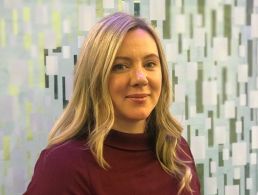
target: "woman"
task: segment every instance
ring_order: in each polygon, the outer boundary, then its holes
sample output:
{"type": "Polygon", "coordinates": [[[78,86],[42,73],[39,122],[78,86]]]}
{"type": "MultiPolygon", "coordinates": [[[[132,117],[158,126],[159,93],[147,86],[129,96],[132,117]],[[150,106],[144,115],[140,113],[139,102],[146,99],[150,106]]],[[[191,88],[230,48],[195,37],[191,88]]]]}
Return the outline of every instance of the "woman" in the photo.
{"type": "Polygon", "coordinates": [[[170,88],[166,61],[159,39],[153,29],[141,19],[122,13],[116,13],[104,18],[93,27],[82,47],[76,67],[73,96],[63,113],[54,126],[50,133],[48,147],[41,154],[36,164],[33,177],[25,194],[30,195],[56,195],[81,194],[88,195],[92,194],[101,195],[126,195],[132,194],[139,195],[146,194],[150,195],[195,194],[200,194],[200,188],[193,158],[186,142],[181,136],[182,128],[169,113],[170,88]]]}

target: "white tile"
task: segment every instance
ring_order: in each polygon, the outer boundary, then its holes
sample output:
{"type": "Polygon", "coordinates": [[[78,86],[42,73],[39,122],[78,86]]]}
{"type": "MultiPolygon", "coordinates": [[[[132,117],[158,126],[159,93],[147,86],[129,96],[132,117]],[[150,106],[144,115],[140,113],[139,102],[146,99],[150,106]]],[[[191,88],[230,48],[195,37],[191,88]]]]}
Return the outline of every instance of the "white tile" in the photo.
{"type": "Polygon", "coordinates": [[[258,108],[258,90],[250,90],[249,93],[249,107],[252,108],[258,108]]]}
{"type": "Polygon", "coordinates": [[[211,9],[216,9],[218,6],[221,0],[218,0],[214,1],[207,1],[206,4],[207,2],[207,7],[209,7],[211,9]]]}
{"type": "MultiPolygon", "coordinates": [[[[122,1],[121,3],[121,7],[123,11],[124,12],[130,14],[130,2],[128,1],[122,1]]],[[[107,13],[107,15],[106,16],[110,14],[112,13],[107,13]]]]}
{"type": "Polygon", "coordinates": [[[177,0],[175,1],[175,5],[177,8],[181,8],[182,6],[182,0],[177,0]]]}
{"type": "Polygon", "coordinates": [[[239,28],[241,27],[237,26],[232,26],[232,38],[237,39],[239,39],[240,29],[239,28]]]}
{"type": "Polygon", "coordinates": [[[217,194],[218,185],[217,184],[217,178],[215,177],[209,177],[205,179],[205,186],[207,194],[212,195],[217,194]]]}
{"type": "Polygon", "coordinates": [[[193,136],[191,139],[191,150],[195,159],[198,160],[205,159],[205,142],[206,138],[203,136],[193,136]]]}
{"type": "Polygon", "coordinates": [[[258,24],[257,26],[258,22],[258,14],[251,14],[251,37],[254,38],[258,38],[258,24]]]}
{"type": "Polygon", "coordinates": [[[114,0],[103,0],[103,8],[106,9],[110,9],[114,8],[115,5],[114,0]]]}
{"type": "Polygon", "coordinates": [[[197,47],[204,47],[205,45],[205,29],[203,28],[195,28],[194,31],[194,45],[197,47]]]}
{"type": "Polygon", "coordinates": [[[81,48],[84,40],[86,38],[83,36],[78,36],[77,42],[78,48],[81,48]]]}
{"type": "Polygon", "coordinates": [[[176,62],[178,57],[178,48],[177,44],[173,43],[166,43],[165,45],[165,49],[166,53],[167,61],[172,62],[176,62]]]}
{"type": "Polygon", "coordinates": [[[69,59],[71,57],[71,53],[70,46],[63,46],[62,50],[63,52],[63,58],[65,59],[69,59]]]}
{"type": "Polygon", "coordinates": [[[232,164],[236,166],[241,165],[246,165],[247,161],[247,144],[244,142],[240,142],[242,143],[233,143],[232,146],[232,164]]]}
{"type": "Polygon", "coordinates": [[[244,45],[240,45],[239,48],[239,56],[242,57],[246,57],[246,47],[244,45]]]}
{"type": "Polygon", "coordinates": [[[212,173],[216,173],[217,171],[217,165],[216,161],[211,161],[210,164],[210,172],[212,173]]]}
{"type": "Polygon", "coordinates": [[[184,37],[182,40],[183,46],[183,50],[185,51],[189,49],[190,47],[190,42],[189,38],[184,37]]]}
{"type": "Polygon", "coordinates": [[[181,65],[177,65],[179,64],[175,65],[175,76],[176,76],[180,78],[182,78],[183,75],[185,75],[183,68],[183,66],[181,65]]]}
{"type": "Polygon", "coordinates": [[[42,5],[37,5],[35,11],[35,20],[38,24],[42,24],[44,25],[48,24],[49,20],[49,11],[50,11],[48,6],[46,5],[44,5],[40,4],[42,5]]]}
{"type": "Polygon", "coordinates": [[[49,75],[57,75],[58,73],[58,61],[57,56],[46,56],[46,74],[49,75]]]}
{"type": "Polygon", "coordinates": [[[240,179],[240,168],[234,168],[234,174],[233,178],[236,179],[240,179]]]}
{"type": "Polygon", "coordinates": [[[216,37],[214,38],[213,39],[214,44],[213,51],[213,56],[214,60],[219,61],[226,61],[228,57],[228,39],[225,37],[216,37]]]}
{"type": "Polygon", "coordinates": [[[63,24],[63,32],[66,33],[71,33],[71,25],[69,20],[67,19],[64,20],[62,26],[63,24]]]}
{"type": "Polygon", "coordinates": [[[181,84],[176,84],[175,87],[175,102],[182,103],[186,102],[185,101],[185,86],[181,84]]]}
{"type": "Polygon", "coordinates": [[[190,117],[195,117],[196,115],[196,105],[191,105],[190,108],[190,117]]]}
{"type": "Polygon", "coordinates": [[[66,100],[70,100],[71,97],[73,92],[73,75],[69,75],[71,76],[66,76],[65,79],[65,88],[66,96],[66,100]]]}
{"type": "Polygon", "coordinates": [[[51,30],[49,28],[45,33],[45,43],[44,41],[45,45],[45,48],[48,49],[55,49],[57,46],[56,34],[51,30]]]}
{"type": "Polygon", "coordinates": [[[240,105],[242,106],[246,106],[246,94],[240,94],[240,105]]]}
{"type": "Polygon", "coordinates": [[[229,159],[229,149],[228,148],[224,148],[223,151],[223,159],[224,161],[229,159]]]}
{"type": "Polygon", "coordinates": [[[250,164],[252,165],[256,165],[257,163],[257,157],[256,153],[251,153],[250,156],[250,164]]]}
{"type": "Polygon", "coordinates": [[[96,13],[95,10],[95,6],[91,5],[80,5],[79,8],[78,16],[78,20],[79,30],[82,31],[89,31],[91,27],[95,24],[96,13]]]}
{"type": "Polygon", "coordinates": [[[251,128],[252,134],[251,132],[252,138],[251,136],[252,140],[252,149],[258,149],[258,126],[252,126],[252,130],[251,128]]]}
{"type": "Polygon", "coordinates": [[[226,186],[225,187],[225,195],[239,195],[239,185],[228,185],[226,186]]]}
{"type": "Polygon", "coordinates": [[[179,15],[176,15],[176,22],[175,20],[176,25],[175,23],[176,28],[176,32],[179,33],[185,33],[186,31],[186,20],[185,15],[181,14],[177,14],[179,15]]]}
{"type": "Polygon", "coordinates": [[[214,107],[217,103],[217,82],[215,81],[204,81],[203,84],[203,90],[202,94],[203,104],[208,106],[209,105],[213,105],[214,107]]]}
{"type": "Polygon", "coordinates": [[[197,80],[198,72],[198,66],[196,62],[189,62],[187,65],[187,79],[190,81],[195,81],[197,80]]]}
{"type": "Polygon", "coordinates": [[[237,25],[245,25],[246,15],[245,7],[240,7],[240,6],[238,7],[234,7],[233,12],[233,23],[237,25]]]}
{"type": "Polygon", "coordinates": [[[211,129],[211,118],[206,118],[205,122],[206,120],[205,125],[206,130],[207,129],[211,129]]]}
{"type": "Polygon", "coordinates": [[[217,12],[217,19],[218,23],[221,23],[225,21],[223,21],[224,19],[223,18],[224,14],[223,9],[218,9],[216,10],[217,12]]]}
{"type": "Polygon", "coordinates": [[[149,2],[150,10],[150,20],[165,20],[165,12],[166,14],[165,5],[165,0],[152,0],[149,2]]]}
{"type": "Polygon", "coordinates": [[[224,109],[225,117],[225,118],[230,119],[235,118],[235,102],[233,101],[227,101],[226,100],[224,109]]]}
{"type": "Polygon", "coordinates": [[[238,68],[238,82],[243,83],[249,82],[248,81],[248,68],[247,64],[242,64],[244,65],[239,65],[238,68]]]}
{"type": "Polygon", "coordinates": [[[235,87],[235,83],[230,82],[226,82],[226,92],[228,96],[235,96],[235,91],[234,93],[235,87]]]}
{"type": "Polygon", "coordinates": [[[189,62],[187,65],[187,79],[190,81],[196,81],[198,76],[198,64],[195,62],[189,62]]]}
{"type": "Polygon", "coordinates": [[[202,27],[202,23],[203,19],[201,18],[203,18],[201,14],[196,14],[195,17],[195,25],[200,27],[201,25],[202,27]]]}
{"type": "Polygon", "coordinates": [[[229,133],[226,131],[226,127],[224,126],[216,126],[214,130],[214,142],[217,144],[225,144],[228,136],[227,134],[229,133]]]}
{"type": "Polygon", "coordinates": [[[252,186],[253,182],[252,178],[246,178],[246,189],[251,190],[253,188],[253,184],[252,186]]]}

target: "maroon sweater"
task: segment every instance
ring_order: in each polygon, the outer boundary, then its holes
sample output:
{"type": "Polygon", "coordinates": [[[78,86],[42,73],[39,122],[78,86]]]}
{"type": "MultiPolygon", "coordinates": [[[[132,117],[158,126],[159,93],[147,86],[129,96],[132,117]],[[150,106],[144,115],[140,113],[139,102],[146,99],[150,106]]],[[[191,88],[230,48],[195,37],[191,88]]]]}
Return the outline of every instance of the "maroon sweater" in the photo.
{"type": "MultiPolygon", "coordinates": [[[[42,151],[38,160],[35,166],[34,174],[30,183],[24,195],[176,195],[178,190],[179,182],[176,178],[168,174],[162,169],[152,148],[149,143],[147,134],[129,134],[111,130],[104,144],[104,157],[111,167],[106,170],[100,168],[89,149],[85,143],[85,139],[74,140],[70,140],[42,151]]],[[[194,195],[200,195],[200,186],[193,159],[189,165],[191,169],[193,176],[191,187],[195,191],[194,195]]],[[[182,138],[180,144],[184,151],[192,158],[192,154],[186,141],[182,138]]],[[[181,159],[190,161],[182,151],[179,155],[181,159]]],[[[185,195],[190,193],[184,192],[185,195]]]]}

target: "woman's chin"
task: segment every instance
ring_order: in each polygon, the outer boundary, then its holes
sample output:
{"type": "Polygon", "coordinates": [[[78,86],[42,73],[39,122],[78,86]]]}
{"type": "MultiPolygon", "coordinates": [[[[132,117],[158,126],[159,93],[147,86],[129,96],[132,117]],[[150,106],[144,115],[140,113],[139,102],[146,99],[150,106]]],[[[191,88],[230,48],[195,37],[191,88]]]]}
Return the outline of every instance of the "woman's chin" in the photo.
{"type": "Polygon", "coordinates": [[[149,115],[149,114],[142,113],[144,114],[142,114],[138,113],[134,115],[133,115],[127,118],[130,119],[132,121],[142,121],[147,119],[149,115]]]}

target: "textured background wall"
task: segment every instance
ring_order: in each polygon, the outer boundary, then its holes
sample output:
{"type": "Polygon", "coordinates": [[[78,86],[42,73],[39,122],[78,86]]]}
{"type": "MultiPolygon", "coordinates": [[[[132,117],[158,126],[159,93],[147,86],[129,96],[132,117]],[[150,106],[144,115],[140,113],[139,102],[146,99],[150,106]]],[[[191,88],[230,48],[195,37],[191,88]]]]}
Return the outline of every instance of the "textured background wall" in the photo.
{"type": "Polygon", "coordinates": [[[194,155],[202,185],[203,194],[236,195],[258,195],[258,39],[258,0],[142,0],[138,1],[120,0],[80,0],[74,1],[68,0],[38,1],[22,0],[0,0],[0,195],[12,195],[21,194],[25,189],[32,175],[34,165],[40,151],[45,147],[48,133],[55,120],[69,99],[72,89],[72,77],[73,68],[80,46],[90,27],[97,21],[105,15],[119,10],[144,17],[152,22],[162,38],[168,61],[175,94],[174,103],[171,110],[185,126],[184,136],[188,139],[194,155]]]}

